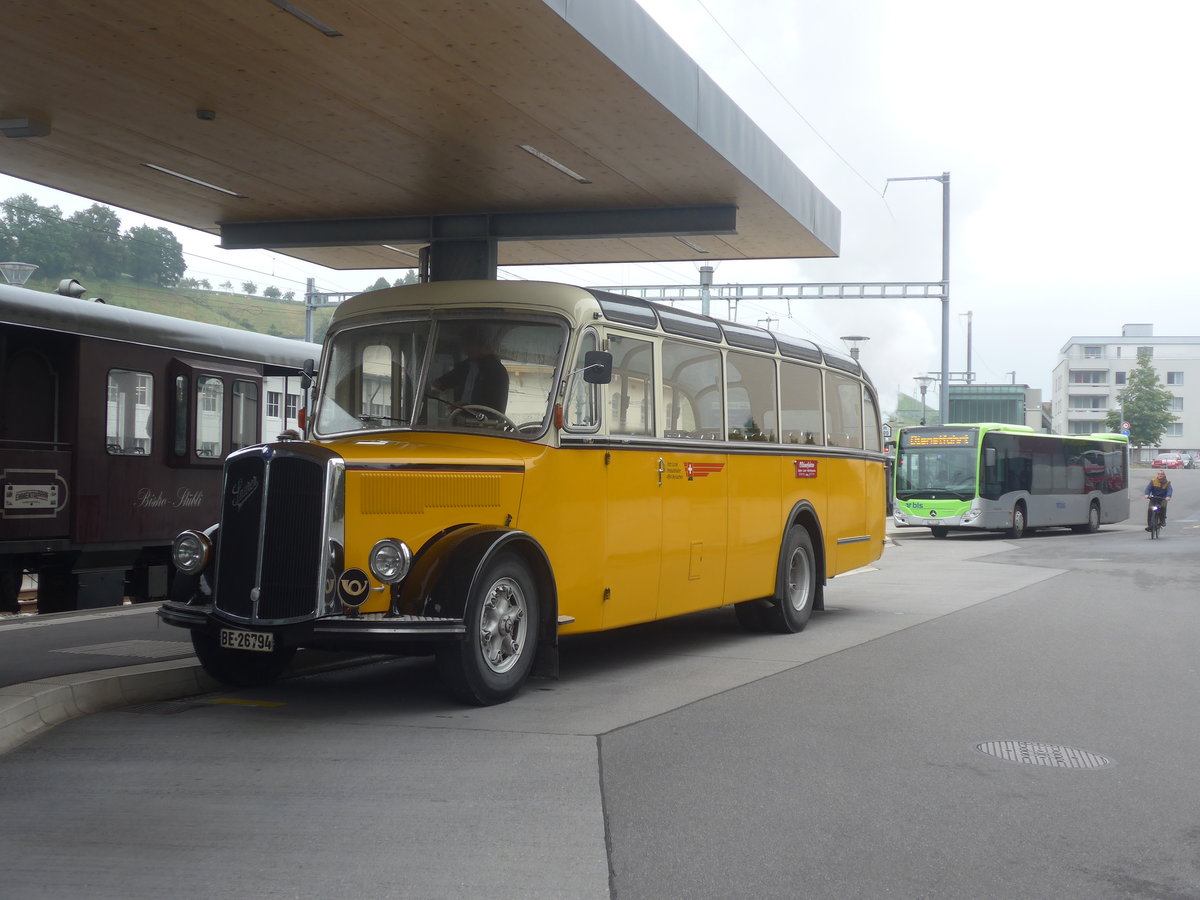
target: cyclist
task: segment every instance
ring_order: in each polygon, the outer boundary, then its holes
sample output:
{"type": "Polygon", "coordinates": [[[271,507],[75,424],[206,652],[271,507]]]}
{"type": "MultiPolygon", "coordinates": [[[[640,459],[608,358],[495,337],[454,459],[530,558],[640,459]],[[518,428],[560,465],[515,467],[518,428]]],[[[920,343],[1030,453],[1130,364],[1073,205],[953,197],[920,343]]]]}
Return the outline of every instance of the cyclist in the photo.
{"type": "MultiPolygon", "coordinates": [[[[1159,501],[1159,518],[1161,526],[1165,527],[1166,521],[1166,511],[1168,503],[1172,496],[1173,488],[1167,478],[1164,470],[1159,470],[1156,476],[1149,483],[1145,491],[1145,499],[1159,501]]],[[[1149,526],[1144,530],[1149,531],[1149,526]]]]}

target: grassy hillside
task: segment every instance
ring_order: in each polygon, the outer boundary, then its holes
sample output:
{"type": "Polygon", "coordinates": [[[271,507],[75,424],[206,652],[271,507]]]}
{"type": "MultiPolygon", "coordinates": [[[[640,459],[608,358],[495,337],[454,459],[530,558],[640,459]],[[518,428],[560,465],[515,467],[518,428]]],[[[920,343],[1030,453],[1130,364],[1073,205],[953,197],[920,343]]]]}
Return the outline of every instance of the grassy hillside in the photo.
{"type": "MultiPolygon", "coordinates": [[[[89,279],[84,282],[86,289],[85,298],[102,297],[108,304],[260,333],[303,339],[305,331],[304,303],[216,291],[176,288],[163,288],[133,283],[126,279],[107,281],[89,279]]],[[[323,334],[334,307],[317,308],[314,313],[314,331],[317,341],[323,334]]],[[[58,281],[43,281],[33,278],[25,285],[33,290],[53,291],[58,281]]]]}

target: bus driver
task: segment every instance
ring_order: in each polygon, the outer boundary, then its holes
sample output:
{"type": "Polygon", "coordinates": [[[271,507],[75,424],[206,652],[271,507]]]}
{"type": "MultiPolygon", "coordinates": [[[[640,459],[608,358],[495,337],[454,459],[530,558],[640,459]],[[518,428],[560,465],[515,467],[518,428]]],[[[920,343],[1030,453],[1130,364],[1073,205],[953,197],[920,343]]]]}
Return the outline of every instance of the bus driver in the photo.
{"type": "Polygon", "coordinates": [[[509,389],[509,375],[498,356],[490,349],[481,328],[469,328],[463,332],[462,345],[465,358],[449,371],[431,383],[436,390],[453,389],[455,407],[481,405],[502,413],[506,412],[509,389]]]}

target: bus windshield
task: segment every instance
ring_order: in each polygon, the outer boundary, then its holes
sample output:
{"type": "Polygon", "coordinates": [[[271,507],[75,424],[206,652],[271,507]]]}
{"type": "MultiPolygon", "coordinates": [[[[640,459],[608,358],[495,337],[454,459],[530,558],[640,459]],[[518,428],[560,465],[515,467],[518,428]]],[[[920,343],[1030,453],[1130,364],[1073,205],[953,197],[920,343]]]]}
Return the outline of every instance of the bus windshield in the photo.
{"type": "Polygon", "coordinates": [[[315,420],[316,434],[327,435],[367,430],[424,429],[499,433],[512,437],[532,439],[541,435],[550,424],[555,383],[566,345],[566,325],[547,317],[502,316],[490,313],[485,317],[438,318],[431,316],[346,329],[331,338],[315,420]]]}
{"type": "Polygon", "coordinates": [[[901,499],[972,499],[976,492],[976,466],[978,451],[975,447],[933,447],[925,448],[901,446],[897,448],[896,475],[896,498],[901,499]]]}

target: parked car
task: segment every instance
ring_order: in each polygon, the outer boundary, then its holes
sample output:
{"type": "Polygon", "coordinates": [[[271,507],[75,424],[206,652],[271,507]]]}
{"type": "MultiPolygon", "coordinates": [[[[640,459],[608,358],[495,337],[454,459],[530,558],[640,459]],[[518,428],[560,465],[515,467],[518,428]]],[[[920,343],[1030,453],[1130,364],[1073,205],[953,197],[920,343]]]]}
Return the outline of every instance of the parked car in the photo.
{"type": "Polygon", "coordinates": [[[1172,452],[1170,453],[1161,453],[1156,456],[1152,464],[1152,468],[1158,468],[1183,469],[1192,467],[1192,460],[1190,455],[1172,452]]]}

